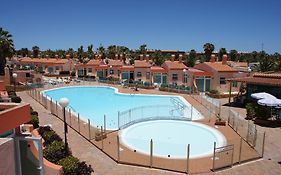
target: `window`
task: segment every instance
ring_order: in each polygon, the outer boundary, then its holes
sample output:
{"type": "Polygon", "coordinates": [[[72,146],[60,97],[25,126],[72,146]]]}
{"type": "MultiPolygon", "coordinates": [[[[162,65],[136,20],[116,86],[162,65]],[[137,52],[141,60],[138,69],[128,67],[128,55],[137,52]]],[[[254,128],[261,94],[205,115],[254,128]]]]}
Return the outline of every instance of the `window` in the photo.
{"type": "Polygon", "coordinates": [[[59,66],[54,67],[57,69],[55,70],[59,70],[59,66]]]}
{"type": "Polygon", "coordinates": [[[220,77],[220,84],[226,84],[226,82],[225,77],[220,77]]]}
{"type": "Polygon", "coordinates": [[[188,82],[189,76],[188,74],[184,73],[184,77],[183,82],[186,83],[188,82]]]}
{"type": "Polygon", "coordinates": [[[142,76],[141,72],[137,72],[137,77],[141,77],[142,76]]]}
{"type": "Polygon", "coordinates": [[[232,87],[237,87],[238,85],[238,83],[236,82],[232,82],[232,87]]]}
{"type": "Polygon", "coordinates": [[[149,80],[150,78],[150,72],[146,72],[146,79],[149,80]]]}
{"type": "Polygon", "coordinates": [[[31,77],[31,74],[30,73],[26,73],[26,77],[31,77]]]}
{"type": "Polygon", "coordinates": [[[178,74],[172,74],[172,80],[178,80],[178,74]]]}
{"type": "Polygon", "coordinates": [[[88,73],[92,73],[92,68],[88,68],[88,73]]]}

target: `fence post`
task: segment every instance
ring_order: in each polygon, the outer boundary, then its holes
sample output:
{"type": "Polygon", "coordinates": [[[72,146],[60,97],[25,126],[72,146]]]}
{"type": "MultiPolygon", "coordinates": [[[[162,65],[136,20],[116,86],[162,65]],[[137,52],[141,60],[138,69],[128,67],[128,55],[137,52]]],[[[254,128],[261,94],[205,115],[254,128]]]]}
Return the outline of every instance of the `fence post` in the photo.
{"type": "Polygon", "coordinates": [[[58,113],[58,109],[57,102],[56,100],[56,113],[57,117],[59,117],[58,113]]]}
{"type": "Polygon", "coordinates": [[[214,142],[214,146],[213,155],[213,171],[215,168],[215,157],[216,159],[215,155],[216,147],[216,142],[214,142]]]}
{"type": "Polygon", "coordinates": [[[119,164],[120,160],[120,146],[119,137],[117,134],[117,161],[119,164]]]}
{"type": "Polygon", "coordinates": [[[264,154],[264,150],[265,142],[265,138],[266,132],[264,132],[263,137],[262,150],[262,155],[261,155],[263,158],[264,154]]]}
{"type": "Polygon", "coordinates": [[[150,143],[150,168],[152,168],[153,160],[153,141],[151,138],[150,143]]]}
{"type": "Polygon", "coordinates": [[[191,106],[191,121],[193,117],[193,106],[191,106]]]}
{"type": "Polygon", "coordinates": [[[131,108],[129,111],[129,122],[131,122],[131,108]]]}
{"type": "Polygon", "coordinates": [[[104,134],[106,131],[106,115],[104,115],[104,129],[103,127],[104,130],[104,134]]]}
{"type": "Polygon", "coordinates": [[[249,119],[248,121],[248,125],[247,132],[246,140],[248,143],[249,135],[249,119]]]}
{"type": "MultiPolygon", "coordinates": [[[[102,151],[104,147],[103,139],[104,140],[103,138],[101,139],[102,143],[102,149],[101,147],[102,151]]],[[[101,135],[105,134],[103,132],[103,127],[101,125],[101,135]]]]}
{"type": "Polygon", "coordinates": [[[71,127],[71,110],[70,107],[68,111],[69,117],[69,123],[71,127]]]}
{"type": "Polygon", "coordinates": [[[239,158],[238,162],[240,165],[241,160],[242,148],[242,144],[243,140],[241,136],[240,140],[240,144],[239,153],[239,158]]]}
{"type": "Polygon", "coordinates": [[[52,103],[52,98],[50,98],[50,108],[51,114],[53,114],[52,107],[53,101],[52,103]]]}
{"type": "Polygon", "coordinates": [[[189,164],[190,150],[190,144],[188,144],[187,149],[187,168],[186,166],[187,170],[186,168],[186,173],[189,174],[189,164]]]}
{"type": "Polygon", "coordinates": [[[118,130],[120,130],[120,111],[118,111],[118,130]]]}
{"type": "Polygon", "coordinates": [[[78,130],[80,134],[80,116],[78,112],[78,130]]]}
{"type": "Polygon", "coordinates": [[[88,124],[89,136],[89,140],[91,140],[91,132],[90,123],[90,119],[88,119],[88,124]]]}

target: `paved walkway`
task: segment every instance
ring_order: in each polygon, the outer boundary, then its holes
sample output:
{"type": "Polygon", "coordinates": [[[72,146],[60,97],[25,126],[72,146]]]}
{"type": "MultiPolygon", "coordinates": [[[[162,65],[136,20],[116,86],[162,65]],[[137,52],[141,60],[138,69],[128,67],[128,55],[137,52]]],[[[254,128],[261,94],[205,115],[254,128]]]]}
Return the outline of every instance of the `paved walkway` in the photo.
{"type": "MultiPolygon", "coordinates": [[[[85,161],[93,166],[96,175],[113,175],[111,174],[120,175],[157,175],[168,174],[175,175],[180,173],[175,173],[168,171],[159,170],[139,167],[133,166],[122,165],[118,164],[103,153],[81,136],[71,129],[69,129],[68,140],[69,138],[69,145],[73,153],[73,155],[77,156],[80,160],[85,161]]],[[[262,128],[260,127],[258,128],[267,132],[264,158],[257,161],[235,166],[233,168],[213,173],[206,173],[209,174],[216,174],[247,175],[281,175],[281,165],[276,162],[281,161],[281,128],[262,128]]],[[[41,125],[51,124],[53,128],[59,135],[63,136],[63,124],[60,119],[59,119],[54,116],[48,111],[24,92],[19,92],[18,95],[20,95],[24,102],[30,103],[34,110],[38,111],[41,125]]],[[[145,93],[152,92],[151,90],[141,90],[145,93]]],[[[236,109],[242,113],[244,111],[240,108],[236,109]]]]}

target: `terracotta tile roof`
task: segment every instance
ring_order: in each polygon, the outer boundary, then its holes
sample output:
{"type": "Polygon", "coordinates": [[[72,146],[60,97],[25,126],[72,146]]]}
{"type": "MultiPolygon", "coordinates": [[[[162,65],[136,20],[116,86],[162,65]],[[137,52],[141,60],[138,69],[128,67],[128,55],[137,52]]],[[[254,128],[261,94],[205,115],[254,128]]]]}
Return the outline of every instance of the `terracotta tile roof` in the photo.
{"type": "Polygon", "coordinates": [[[98,66],[104,61],[101,60],[94,59],[90,60],[87,64],[87,66],[98,66]]]}
{"type": "Polygon", "coordinates": [[[121,60],[117,60],[109,59],[109,65],[112,66],[122,66],[123,65],[123,61],[121,60]]]}
{"type": "Polygon", "coordinates": [[[133,71],[134,70],[134,66],[130,65],[123,65],[120,69],[120,70],[125,71],[133,71]]]}
{"type": "Polygon", "coordinates": [[[176,61],[172,61],[168,60],[164,62],[162,66],[165,65],[166,65],[168,69],[172,70],[176,70],[187,69],[188,67],[183,64],[183,62],[176,61]]]}
{"type": "Polygon", "coordinates": [[[259,77],[268,78],[272,78],[281,79],[281,73],[256,73],[252,76],[255,77],[259,77]]]}
{"type": "Polygon", "coordinates": [[[134,67],[139,68],[147,68],[151,67],[151,65],[148,61],[144,60],[135,60],[134,63],[134,67]]]}
{"type": "Polygon", "coordinates": [[[69,61],[68,59],[54,58],[35,58],[23,57],[25,58],[20,58],[19,61],[20,63],[33,64],[65,64],[69,61]]]}
{"type": "Polygon", "coordinates": [[[168,73],[166,72],[168,71],[163,68],[159,66],[153,66],[150,68],[151,72],[156,73],[168,73]]]}
{"type": "Polygon", "coordinates": [[[208,72],[194,68],[188,68],[188,70],[186,71],[188,71],[195,75],[196,76],[213,76],[213,74],[214,73],[208,72]]]}
{"type": "Polygon", "coordinates": [[[222,64],[222,62],[205,62],[201,64],[205,64],[215,70],[219,72],[238,72],[238,70],[233,69],[233,68],[226,64],[222,64]]]}
{"type": "Polygon", "coordinates": [[[228,79],[228,81],[231,81],[242,82],[250,84],[268,85],[275,86],[281,86],[281,79],[277,78],[272,78],[256,77],[240,77],[242,78],[238,78],[228,79]]]}

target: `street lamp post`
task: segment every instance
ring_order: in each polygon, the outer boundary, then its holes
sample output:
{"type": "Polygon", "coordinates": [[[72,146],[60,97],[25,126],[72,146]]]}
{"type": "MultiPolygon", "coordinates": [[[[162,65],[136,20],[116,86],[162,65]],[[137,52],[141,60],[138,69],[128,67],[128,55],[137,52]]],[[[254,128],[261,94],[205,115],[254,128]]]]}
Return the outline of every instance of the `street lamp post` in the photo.
{"type": "Polygon", "coordinates": [[[67,137],[68,129],[66,121],[65,110],[65,109],[68,105],[69,104],[69,100],[68,99],[63,97],[63,99],[62,97],[59,101],[59,104],[63,109],[64,129],[65,145],[65,152],[67,152],[68,146],[67,137]]]}
{"type": "Polygon", "coordinates": [[[16,83],[17,73],[13,73],[12,76],[14,80],[14,92],[16,92],[16,83]]]}

